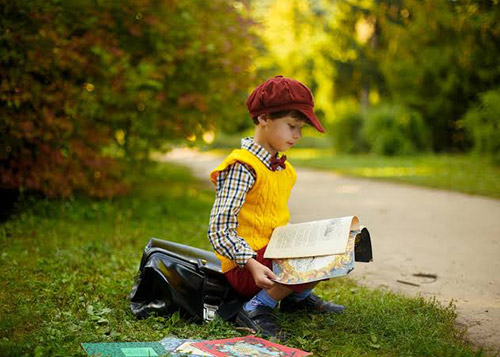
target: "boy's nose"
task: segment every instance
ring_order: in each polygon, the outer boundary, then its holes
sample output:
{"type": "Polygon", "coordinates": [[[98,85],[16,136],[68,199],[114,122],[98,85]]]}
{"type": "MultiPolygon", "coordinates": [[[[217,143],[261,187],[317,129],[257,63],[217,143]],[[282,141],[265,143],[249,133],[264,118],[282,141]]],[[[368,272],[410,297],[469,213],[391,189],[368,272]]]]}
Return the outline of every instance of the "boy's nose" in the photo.
{"type": "Polygon", "coordinates": [[[301,129],[299,129],[295,131],[294,136],[295,138],[300,139],[301,139],[302,136],[301,129]]]}

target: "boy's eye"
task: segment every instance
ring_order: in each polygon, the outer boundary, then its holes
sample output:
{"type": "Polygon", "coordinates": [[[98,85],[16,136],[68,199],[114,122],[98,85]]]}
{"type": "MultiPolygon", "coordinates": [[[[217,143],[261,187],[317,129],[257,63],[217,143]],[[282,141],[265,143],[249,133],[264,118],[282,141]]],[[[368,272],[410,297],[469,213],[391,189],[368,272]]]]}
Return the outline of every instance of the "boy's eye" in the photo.
{"type": "Polygon", "coordinates": [[[288,124],[290,128],[294,129],[295,127],[295,125],[289,124],[288,124]]]}

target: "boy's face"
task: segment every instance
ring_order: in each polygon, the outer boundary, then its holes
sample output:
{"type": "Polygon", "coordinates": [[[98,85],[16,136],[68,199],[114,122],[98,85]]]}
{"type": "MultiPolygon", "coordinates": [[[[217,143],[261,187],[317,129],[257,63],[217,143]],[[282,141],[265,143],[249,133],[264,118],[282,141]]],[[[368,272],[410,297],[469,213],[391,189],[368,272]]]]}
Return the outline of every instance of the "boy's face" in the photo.
{"type": "Polygon", "coordinates": [[[270,149],[275,152],[281,152],[286,151],[292,147],[302,136],[302,129],[305,124],[304,120],[297,119],[290,116],[286,116],[278,119],[270,119],[266,118],[263,120],[258,120],[263,127],[265,134],[265,138],[270,149]]]}

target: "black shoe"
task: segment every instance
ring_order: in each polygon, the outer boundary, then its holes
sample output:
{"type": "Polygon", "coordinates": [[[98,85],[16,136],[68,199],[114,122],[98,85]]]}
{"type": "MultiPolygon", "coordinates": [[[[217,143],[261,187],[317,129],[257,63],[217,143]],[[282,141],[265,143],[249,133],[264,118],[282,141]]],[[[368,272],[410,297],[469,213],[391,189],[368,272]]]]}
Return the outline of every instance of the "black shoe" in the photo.
{"type": "Polygon", "coordinates": [[[284,299],[280,302],[280,311],[288,313],[300,311],[314,312],[327,313],[341,313],[345,310],[345,306],[323,301],[323,300],[316,295],[312,293],[305,299],[297,302],[293,300],[289,297],[284,299]]]}
{"type": "Polygon", "coordinates": [[[260,332],[263,336],[270,337],[275,337],[282,340],[284,339],[284,335],[281,330],[281,327],[277,323],[273,314],[273,310],[269,307],[265,306],[259,306],[255,309],[251,311],[244,310],[244,306],[242,306],[236,318],[236,324],[241,327],[249,328],[257,332],[260,332]]]}

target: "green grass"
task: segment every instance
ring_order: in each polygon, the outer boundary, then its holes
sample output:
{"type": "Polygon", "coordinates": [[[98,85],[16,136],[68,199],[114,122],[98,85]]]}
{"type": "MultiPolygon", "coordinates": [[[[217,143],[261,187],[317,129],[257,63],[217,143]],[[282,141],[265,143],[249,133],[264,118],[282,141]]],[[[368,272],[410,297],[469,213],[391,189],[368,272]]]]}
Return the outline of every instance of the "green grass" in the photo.
{"type": "Polygon", "coordinates": [[[500,167],[492,165],[488,160],[477,157],[462,155],[420,155],[404,157],[386,157],[371,155],[336,155],[329,149],[292,149],[289,154],[291,162],[298,166],[308,167],[335,171],[345,175],[410,184],[496,198],[500,198],[500,167]]]}
{"type": "MultiPolygon", "coordinates": [[[[111,200],[95,201],[82,197],[64,201],[25,197],[10,220],[0,225],[0,356],[61,356],[84,355],[80,342],[157,341],[170,333],[185,338],[213,339],[239,336],[243,333],[235,330],[231,324],[218,320],[205,324],[195,324],[177,317],[153,317],[143,320],[136,320],[129,310],[128,297],[144,246],[151,236],[181,242],[208,250],[209,246],[205,234],[214,193],[193,179],[185,169],[158,163],[137,176],[133,192],[128,196],[111,200]]],[[[295,315],[279,317],[291,337],[287,345],[312,351],[318,356],[339,355],[355,356],[360,355],[481,355],[462,339],[462,333],[455,328],[455,309],[451,306],[443,307],[439,303],[418,298],[408,298],[383,290],[372,290],[358,286],[351,279],[337,279],[318,286],[318,293],[328,299],[347,305],[348,311],[340,316],[295,315]]]]}

